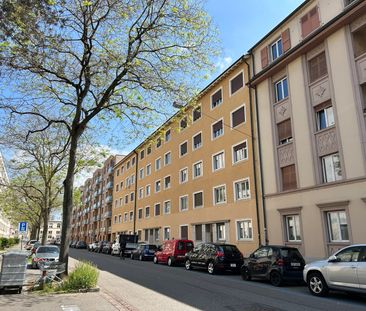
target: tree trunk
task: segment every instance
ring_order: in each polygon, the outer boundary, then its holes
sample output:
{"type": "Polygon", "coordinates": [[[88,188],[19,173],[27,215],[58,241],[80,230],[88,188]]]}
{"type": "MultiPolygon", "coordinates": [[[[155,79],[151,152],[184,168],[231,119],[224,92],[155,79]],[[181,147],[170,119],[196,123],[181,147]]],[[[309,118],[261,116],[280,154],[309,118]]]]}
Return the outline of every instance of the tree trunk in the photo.
{"type": "Polygon", "coordinates": [[[71,135],[70,149],[68,163],[68,168],[66,177],[63,183],[64,185],[63,207],[62,224],[61,245],[60,252],[59,261],[65,263],[66,267],[65,274],[68,275],[68,264],[69,246],[71,231],[71,220],[73,205],[73,195],[74,175],[76,164],[76,154],[77,150],[78,140],[81,134],[82,133],[74,132],[71,135]]]}
{"type": "Polygon", "coordinates": [[[43,231],[41,244],[44,245],[45,245],[47,241],[48,231],[48,222],[49,216],[48,209],[45,209],[43,213],[43,231]]]}
{"type": "Polygon", "coordinates": [[[37,234],[37,229],[36,227],[32,227],[30,231],[30,238],[31,240],[38,239],[37,234]]]}

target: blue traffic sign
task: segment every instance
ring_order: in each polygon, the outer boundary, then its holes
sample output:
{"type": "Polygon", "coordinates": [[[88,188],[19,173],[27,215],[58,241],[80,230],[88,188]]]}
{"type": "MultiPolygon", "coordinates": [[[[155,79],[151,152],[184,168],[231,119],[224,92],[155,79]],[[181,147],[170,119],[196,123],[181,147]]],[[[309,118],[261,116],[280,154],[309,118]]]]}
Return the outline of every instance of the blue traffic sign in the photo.
{"type": "Polygon", "coordinates": [[[27,230],[27,222],[19,222],[19,232],[26,232],[27,230]]]}

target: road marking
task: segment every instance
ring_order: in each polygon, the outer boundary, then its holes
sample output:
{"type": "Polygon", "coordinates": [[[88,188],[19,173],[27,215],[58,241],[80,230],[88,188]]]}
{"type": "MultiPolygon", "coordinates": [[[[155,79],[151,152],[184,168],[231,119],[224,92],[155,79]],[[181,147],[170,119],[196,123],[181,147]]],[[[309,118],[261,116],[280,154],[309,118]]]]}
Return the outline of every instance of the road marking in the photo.
{"type": "Polygon", "coordinates": [[[61,305],[61,309],[64,311],[81,311],[79,307],[76,305],[61,305]]]}

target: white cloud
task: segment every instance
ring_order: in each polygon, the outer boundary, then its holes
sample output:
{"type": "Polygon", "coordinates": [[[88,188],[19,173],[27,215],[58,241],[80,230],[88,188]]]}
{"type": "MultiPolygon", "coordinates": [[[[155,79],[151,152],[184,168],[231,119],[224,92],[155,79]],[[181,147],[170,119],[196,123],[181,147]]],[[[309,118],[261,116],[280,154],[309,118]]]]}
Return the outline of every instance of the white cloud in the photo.
{"type": "Polygon", "coordinates": [[[217,69],[218,68],[221,71],[225,70],[232,62],[233,61],[232,57],[228,56],[225,56],[225,57],[218,59],[218,60],[215,65],[217,69]]]}

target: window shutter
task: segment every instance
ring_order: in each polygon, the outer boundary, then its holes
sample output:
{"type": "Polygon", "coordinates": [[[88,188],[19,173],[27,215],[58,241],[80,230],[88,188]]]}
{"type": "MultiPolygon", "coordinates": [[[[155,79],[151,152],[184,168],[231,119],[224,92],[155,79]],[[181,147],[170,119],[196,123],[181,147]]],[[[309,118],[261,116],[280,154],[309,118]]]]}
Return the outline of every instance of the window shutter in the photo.
{"type": "Polygon", "coordinates": [[[288,51],[291,47],[290,32],[289,28],[288,28],[283,32],[282,32],[281,36],[283,48],[283,52],[284,52],[288,51]]]}
{"type": "Polygon", "coordinates": [[[282,190],[284,191],[294,189],[298,188],[297,187],[296,174],[295,165],[289,165],[291,166],[284,167],[281,169],[282,173],[282,190]]]}
{"type": "Polygon", "coordinates": [[[261,59],[262,69],[268,66],[269,59],[268,58],[268,48],[266,47],[261,50],[261,59]]]}
{"type": "Polygon", "coordinates": [[[245,148],[246,143],[244,142],[240,144],[233,147],[234,152],[236,152],[242,149],[246,149],[245,148]]]}
{"type": "Polygon", "coordinates": [[[181,155],[185,155],[183,154],[187,153],[187,143],[185,143],[181,145],[181,155]]]}
{"type": "Polygon", "coordinates": [[[220,121],[218,122],[213,125],[213,132],[216,132],[222,129],[222,121],[220,121]]]}
{"type": "Polygon", "coordinates": [[[312,31],[319,27],[320,25],[319,12],[318,7],[314,7],[309,13],[309,17],[311,26],[311,31],[312,31]]]}
{"type": "Polygon", "coordinates": [[[301,22],[302,33],[302,37],[304,38],[320,26],[320,22],[319,13],[318,7],[317,6],[312,9],[305,15],[301,18],[300,22],[301,22]]]}
{"type": "Polygon", "coordinates": [[[196,135],[193,139],[194,140],[194,144],[195,146],[201,144],[201,134],[196,135]]]}
{"type": "Polygon", "coordinates": [[[236,77],[232,79],[230,83],[231,83],[231,94],[233,94],[242,87],[243,87],[243,75],[241,72],[240,74],[236,76],[236,77]]]}
{"type": "Polygon", "coordinates": [[[232,113],[232,127],[235,127],[240,124],[245,122],[245,114],[244,107],[239,108],[239,109],[232,113]]]}
{"type": "Polygon", "coordinates": [[[196,238],[195,236],[196,241],[202,241],[202,225],[196,225],[195,228],[196,238]]]}
{"type": "Polygon", "coordinates": [[[279,144],[282,141],[292,137],[291,123],[291,119],[289,119],[287,120],[282,122],[277,125],[278,127],[278,134],[279,144]]]}
{"type": "Polygon", "coordinates": [[[222,100],[222,94],[221,89],[215,93],[212,97],[212,103],[215,103],[222,100]]]}
{"type": "Polygon", "coordinates": [[[194,195],[195,207],[200,206],[204,205],[203,204],[202,192],[200,192],[195,194],[194,195]]]}
{"type": "Polygon", "coordinates": [[[188,226],[182,226],[181,229],[181,239],[188,239],[188,226]]]}

